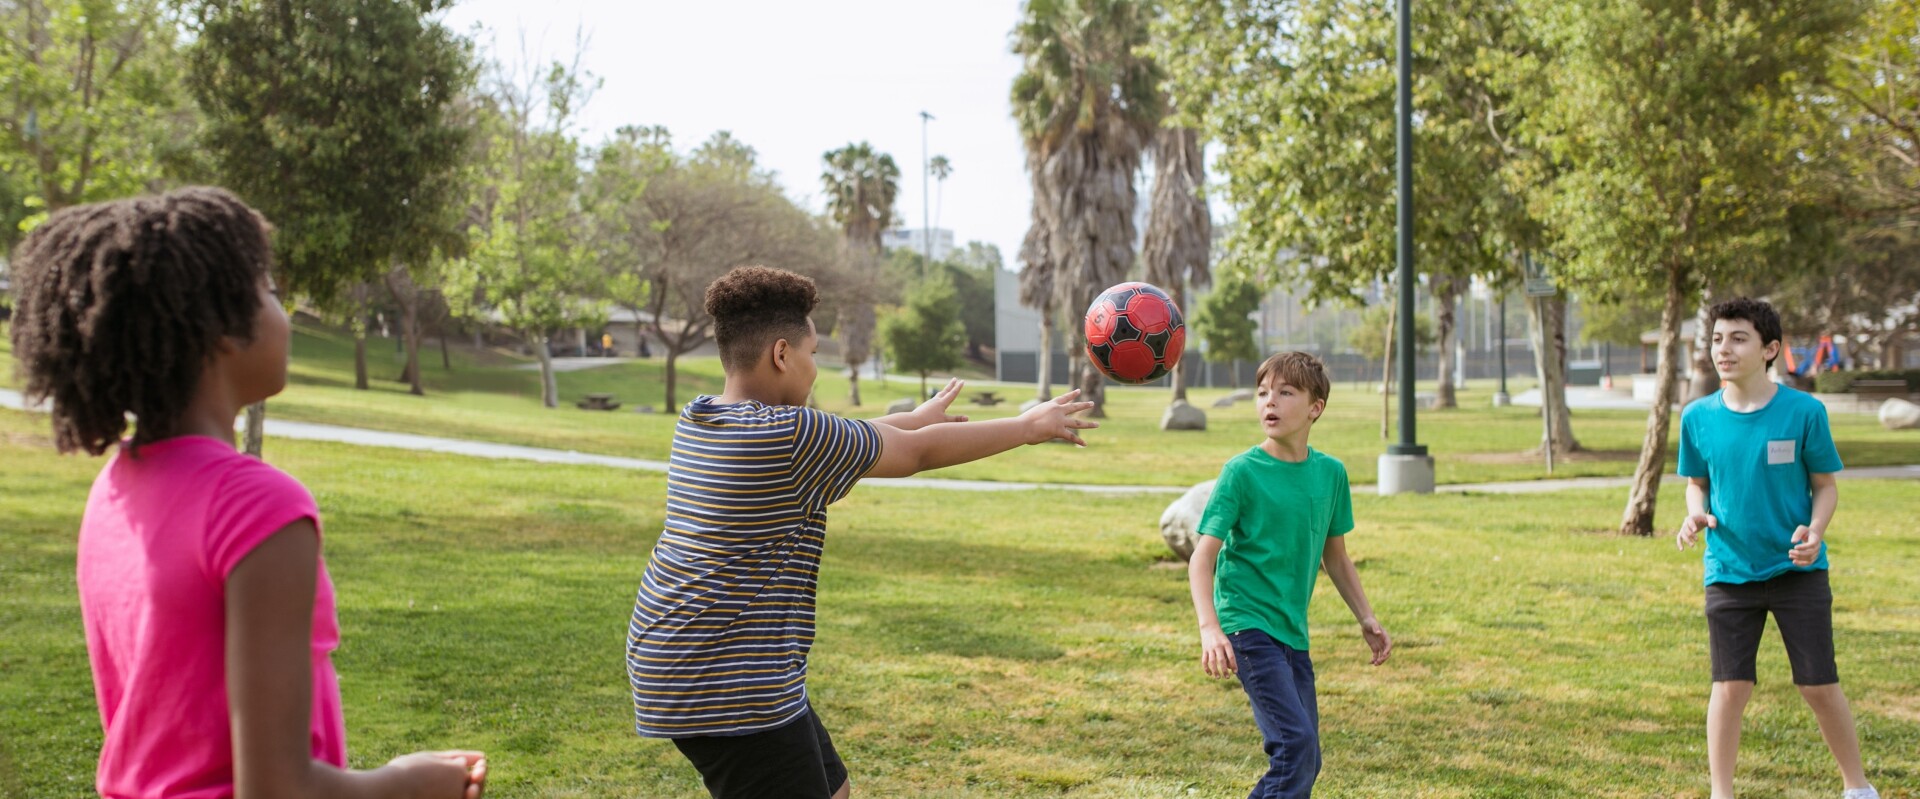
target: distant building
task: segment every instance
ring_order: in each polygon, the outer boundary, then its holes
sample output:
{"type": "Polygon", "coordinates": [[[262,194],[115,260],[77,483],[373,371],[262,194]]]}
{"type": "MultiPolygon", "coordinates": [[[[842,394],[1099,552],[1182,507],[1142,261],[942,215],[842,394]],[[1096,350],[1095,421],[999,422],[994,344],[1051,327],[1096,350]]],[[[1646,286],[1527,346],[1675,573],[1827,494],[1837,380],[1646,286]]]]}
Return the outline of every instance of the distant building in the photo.
{"type": "Polygon", "coordinates": [[[913,252],[927,254],[935,261],[944,260],[951,256],[955,250],[955,236],[952,230],[937,227],[931,231],[931,241],[929,242],[927,229],[915,229],[895,228],[882,233],[882,244],[885,249],[907,249],[913,252]],[[926,248],[930,242],[931,248],[930,254],[926,248]]]}

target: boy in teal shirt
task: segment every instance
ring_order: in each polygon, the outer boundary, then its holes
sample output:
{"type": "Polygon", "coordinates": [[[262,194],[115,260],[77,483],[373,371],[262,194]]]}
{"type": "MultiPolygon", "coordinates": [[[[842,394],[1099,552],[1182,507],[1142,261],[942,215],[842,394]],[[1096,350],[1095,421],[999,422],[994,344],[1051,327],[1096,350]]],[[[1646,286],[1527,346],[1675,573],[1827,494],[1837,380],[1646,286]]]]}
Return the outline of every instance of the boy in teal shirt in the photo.
{"type": "Polygon", "coordinates": [[[1713,799],[1731,799],[1743,711],[1756,683],[1756,654],[1767,615],[1772,613],[1788,654],[1793,676],[1843,774],[1844,799],[1878,799],[1864,774],[1853,717],[1838,682],[1832,631],[1832,606],[1824,539],[1838,502],[1836,475],[1843,467],[1829,430],[1825,407],[1810,395],[1772,383],[1766,372],[1780,352],[1782,329],[1777,313],[1768,303],[1738,297],[1710,308],[1712,357],[1724,388],[1689,405],[1682,414],[1678,472],[1687,479],[1688,515],[1676,537],[1682,549],[1708,533],[1704,557],[1705,613],[1708,624],[1713,681],[1707,721],[1709,765],[1713,799]]]}
{"type": "Polygon", "coordinates": [[[1375,617],[1343,540],[1354,527],[1347,474],[1342,462],[1307,446],[1312,425],[1324,410],[1330,385],[1323,362],[1308,353],[1286,352],[1269,357],[1256,372],[1257,406],[1266,440],[1227,462],[1217,480],[1198,530],[1201,534],[1189,563],[1190,586],[1201,630],[1202,665],[1209,677],[1237,676],[1248,696],[1271,767],[1250,792],[1249,799],[1296,799],[1310,796],[1321,764],[1313,667],[1309,657],[1307,611],[1319,569],[1323,567],[1358,621],[1376,667],[1388,658],[1391,640],[1375,617]]]}

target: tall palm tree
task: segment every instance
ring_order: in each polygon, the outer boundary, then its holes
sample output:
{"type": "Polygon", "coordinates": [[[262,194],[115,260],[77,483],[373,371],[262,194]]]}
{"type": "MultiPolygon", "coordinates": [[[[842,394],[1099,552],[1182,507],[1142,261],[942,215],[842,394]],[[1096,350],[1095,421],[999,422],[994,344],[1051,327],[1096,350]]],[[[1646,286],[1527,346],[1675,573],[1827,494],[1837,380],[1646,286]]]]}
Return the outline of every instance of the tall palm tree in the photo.
{"type": "MultiPolygon", "coordinates": [[[[1166,126],[1155,132],[1153,155],[1155,170],[1150,217],[1143,247],[1146,281],[1166,289],[1179,307],[1186,311],[1185,287],[1204,288],[1211,282],[1209,260],[1212,228],[1205,188],[1204,156],[1198,132],[1191,128],[1166,126]]],[[[1186,400],[1186,381],[1194,359],[1185,359],[1171,376],[1174,401],[1186,400]]]]}
{"type": "Polygon", "coordinates": [[[943,198],[944,182],[953,172],[951,163],[945,155],[935,155],[929,162],[928,169],[937,186],[933,217],[933,229],[939,229],[940,213],[943,206],[943,198]]]}
{"type": "MultiPolygon", "coordinates": [[[[1160,71],[1140,50],[1148,41],[1152,4],[1141,0],[1028,0],[1013,34],[1013,51],[1024,58],[1023,68],[1011,87],[1013,114],[1021,130],[1035,182],[1035,208],[1045,223],[1049,256],[1054,264],[1055,306],[1069,312],[1087,307],[1102,289],[1121,280],[1133,263],[1136,232],[1132,217],[1138,201],[1134,181],[1144,151],[1161,114],[1160,71]]],[[[1103,416],[1102,376],[1084,357],[1079,376],[1083,397],[1096,403],[1091,415],[1103,416]]]]}
{"type": "Polygon", "coordinates": [[[877,152],[865,141],[825,152],[822,185],[826,192],[829,215],[840,225],[854,277],[854,296],[847,298],[842,320],[844,361],[849,368],[850,396],[853,405],[860,406],[859,369],[870,356],[875,325],[874,296],[880,277],[881,234],[896,222],[895,206],[900,172],[890,155],[877,152]]]}

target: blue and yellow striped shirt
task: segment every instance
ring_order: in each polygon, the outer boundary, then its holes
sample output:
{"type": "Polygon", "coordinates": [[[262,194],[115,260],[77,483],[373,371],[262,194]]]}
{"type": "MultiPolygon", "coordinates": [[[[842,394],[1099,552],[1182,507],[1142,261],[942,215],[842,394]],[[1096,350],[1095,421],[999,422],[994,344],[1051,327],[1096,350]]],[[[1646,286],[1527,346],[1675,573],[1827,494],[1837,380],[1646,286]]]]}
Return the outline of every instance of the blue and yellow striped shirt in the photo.
{"type": "Polygon", "coordinates": [[[702,395],[683,409],[672,442],[664,529],[643,576],[629,628],[627,658],[638,734],[666,738],[743,734],[781,726],[805,713],[807,657],[814,637],[815,593],[828,505],[846,495],[879,458],[882,440],[871,424],[797,406],[769,406],[753,401],[721,405],[702,395]]]}

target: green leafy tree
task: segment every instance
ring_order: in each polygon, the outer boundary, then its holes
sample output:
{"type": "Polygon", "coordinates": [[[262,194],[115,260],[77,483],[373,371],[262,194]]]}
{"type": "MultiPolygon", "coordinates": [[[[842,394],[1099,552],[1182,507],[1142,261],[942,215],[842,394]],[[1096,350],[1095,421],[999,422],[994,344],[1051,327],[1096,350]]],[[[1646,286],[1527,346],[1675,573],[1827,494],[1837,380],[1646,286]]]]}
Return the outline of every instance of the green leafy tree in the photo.
{"type": "Polygon", "coordinates": [[[935,271],[931,277],[922,281],[908,293],[905,306],[885,320],[880,327],[880,338],[898,368],[919,374],[921,378],[921,398],[928,396],[928,379],[933,372],[952,370],[959,367],[966,342],[966,332],[960,317],[960,301],[955,287],[945,271],[935,271]]]}
{"type": "MultiPolygon", "coordinates": [[[[1133,266],[1137,196],[1134,179],[1162,112],[1161,73],[1144,51],[1154,6],[1144,0],[1027,0],[1013,34],[1013,50],[1024,62],[1012,86],[1012,112],[1022,134],[1034,187],[1034,210],[1041,223],[1032,228],[1046,237],[1045,262],[1053,264],[1054,307],[1066,312],[1087,308],[1103,289],[1121,281],[1133,266]]],[[[1096,403],[1089,415],[1103,417],[1104,378],[1088,359],[1079,358],[1082,398],[1096,403]]]]}
{"type": "MultiPolygon", "coordinates": [[[[1388,357],[1387,331],[1393,309],[1386,305],[1370,306],[1362,315],[1358,324],[1347,332],[1347,344],[1368,360],[1382,360],[1388,357]]],[[[1420,353],[1429,352],[1439,341],[1434,320],[1430,317],[1415,315],[1415,350],[1420,353]]]]}
{"type": "Polygon", "coordinates": [[[538,73],[518,74],[496,64],[491,71],[480,111],[474,159],[480,173],[471,185],[467,254],[448,264],[448,297],[465,316],[490,316],[523,337],[540,363],[543,405],[558,408],[559,398],[550,345],[552,333],[565,328],[600,326],[605,318],[603,275],[595,261],[590,226],[582,205],[582,150],[572,131],[573,117],[599,82],[576,67],[554,62],[538,73]]]}
{"type": "MultiPolygon", "coordinates": [[[[1191,321],[1197,338],[1203,344],[1206,361],[1216,363],[1259,360],[1261,353],[1255,334],[1256,322],[1250,317],[1260,306],[1262,291],[1258,285],[1237,275],[1224,275],[1211,292],[1200,298],[1199,305],[1191,321]]],[[[1239,388],[1239,373],[1236,368],[1233,372],[1233,387],[1239,388]]]]}
{"type": "MultiPolygon", "coordinates": [[[[1183,115],[1224,148],[1216,169],[1225,176],[1225,193],[1241,223],[1231,229],[1221,267],[1264,281],[1286,279],[1303,283],[1310,303],[1357,304],[1368,289],[1387,279],[1396,262],[1395,173],[1395,50],[1392,3],[1358,0],[1164,0],[1152,52],[1166,70],[1172,95],[1197,100],[1183,115]],[[1280,272],[1279,266],[1303,261],[1310,267],[1280,272]]],[[[1416,52],[1414,58],[1416,261],[1436,299],[1441,345],[1441,406],[1452,406],[1451,352],[1456,301],[1474,274],[1510,283],[1518,251],[1536,247],[1541,226],[1526,206],[1524,190],[1545,175],[1540,156],[1514,140],[1511,128],[1524,117],[1502,76],[1510,59],[1533,50],[1508,0],[1467,0],[1454,3],[1413,3],[1416,52]]],[[[1549,402],[1564,403],[1564,395],[1549,392],[1549,402]]]]}
{"type": "MultiPolygon", "coordinates": [[[[1799,241],[1809,180],[1801,162],[1809,137],[1795,102],[1812,92],[1811,79],[1824,73],[1834,38],[1857,20],[1855,3],[1697,3],[1678,0],[1525,0],[1518,5],[1547,45],[1532,61],[1540,76],[1526,133],[1559,162],[1559,172],[1537,199],[1553,220],[1565,284],[1587,296],[1662,296],[1660,359],[1656,396],[1671,396],[1679,376],[1679,327],[1705,284],[1736,275],[1751,277],[1778,269],[1799,241]]],[[[1658,485],[1665,466],[1671,411],[1667,402],[1655,402],[1648,418],[1647,431],[1620,530],[1626,534],[1651,535],[1658,485]]]]}
{"type": "Polygon", "coordinates": [[[204,170],[195,141],[199,116],[183,86],[183,64],[179,52],[181,22],[175,4],[161,0],[17,0],[0,5],[0,122],[0,248],[9,252],[24,232],[49,212],[71,205],[136,194],[184,178],[197,178],[204,170]]]}
{"type": "MultiPolygon", "coordinates": [[[[356,342],[356,387],[367,389],[364,343],[367,284],[390,275],[397,300],[415,296],[400,286],[420,283],[435,254],[456,251],[464,242],[457,231],[466,198],[462,161],[468,155],[469,124],[455,107],[473,84],[475,69],[471,44],[436,20],[450,0],[205,0],[196,5],[197,37],[188,52],[189,84],[206,116],[205,140],[221,181],[259,208],[275,224],[275,255],[287,287],[334,308],[348,295],[356,342]]],[[[404,324],[412,389],[419,394],[417,304],[409,300],[404,324]]]]}
{"type": "Polygon", "coordinates": [[[882,256],[881,234],[897,222],[896,202],[900,172],[891,156],[862,141],[823,154],[822,186],[826,193],[828,214],[842,229],[850,279],[834,302],[845,363],[848,367],[852,405],[860,406],[859,369],[870,357],[875,323],[875,305],[885,293],[879,278],[882,256]]]}

